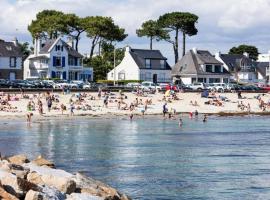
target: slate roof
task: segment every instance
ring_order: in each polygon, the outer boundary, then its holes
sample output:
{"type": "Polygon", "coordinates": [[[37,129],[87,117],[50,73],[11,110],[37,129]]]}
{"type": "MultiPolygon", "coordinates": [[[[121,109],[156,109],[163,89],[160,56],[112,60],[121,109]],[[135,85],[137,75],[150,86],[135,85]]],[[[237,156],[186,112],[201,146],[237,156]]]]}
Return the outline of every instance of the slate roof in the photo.
{"type": "Polygon", "coordinates": [[[228,66],[229,70],[230,71],[234,71],[235,68],[240,68],[241,66],[240,62],[245,62],[247,67],[248,66],[253,67],[253,69],[249,71],[254,71],[256,64],[253,60],[244,55],[239,54],[221,54],[220,57],[227,66],[228,66]]]}
{"type": "Polygon", "coordinates": [[[223,64],[217,60],[211,55],[209,51],[201,50],[197,50],[197,51],[196,55],[193,51],[194,50],[189,50],[185,55],[185,56],[180,59],[172,68],[172,74],[173,76],[186,75],[211,75],[230,74],[227,70],[223,68],[223,72],[219,73],[209,72],[204,72],[200,65],[204,64],[204,65],[208,64],[221,65],[223,64]]]}
{"type": "Polygon", "coordinates": [[[13,42],[6,42],[2,40],[0,40],[0,57],[23,57],[23,54],[19,46],[15,46],[13,42]]]}
{"type": "MultiPolygon", "coordinates": [[[[43,45],[43,46],[40,51],[39,53],[41,54],[48,53],[49,53],[50,48],[53,46],[57,39],[50,39],[52,40],[47,40],[43,45]]],[[[61,40],[63,44],[63,45],[66,49],[67,50],[69,55],[76,57],[83,57],[80,53],[73,48],[68,45],[67,43],[62,40],[61,40]]]]}
{"type": "Polygon", "coordinates": [[[166,64],[166,70],[171,70],[171,68],[169,64],[166,62],[167,58],[163,56],[159,50],[155,50],[137,49],[131,49],[130,52],[131,55],[134,60],[139,68],[141,69],[145,69],[145,59],[152,59],[161,60],[165,60],[166,64]]]}
{"type": "Polygon", "coordinates": [[[257,64],[256,68],[258,72],[260,72],[263,77],[266,77],[266,70],[268,66],[269,68],[269,62],[257,62],[257,64]]]}

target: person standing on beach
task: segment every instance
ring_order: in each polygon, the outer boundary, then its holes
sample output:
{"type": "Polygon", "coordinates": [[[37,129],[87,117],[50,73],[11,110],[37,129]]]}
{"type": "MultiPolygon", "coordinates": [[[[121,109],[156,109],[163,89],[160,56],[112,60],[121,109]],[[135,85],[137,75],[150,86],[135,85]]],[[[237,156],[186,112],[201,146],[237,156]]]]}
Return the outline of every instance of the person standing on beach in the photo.
{"type": "Polygon", "coordinates": [[[206,122],[207,120],[207,116],[208,115],[204,114],[203,122],[206,122]]]}
{"type": "Polygon", "coordinates": [[[70,115],[73,116],[74,116],[74,106],[73,101],[70,105],[70,115]]]}
{"type": "Polygon", "coordinates": [[[164,103],[163,108],[163,115],[164,119],[168,110],[167,107],[167,103],[164,103]]]}
{"type": "Polygon", "coordinates": [[[183,121],[181,117],[179,120],[179,127],[182,127],[183,123],[183,121]]]}
{"type": "Polygon", "coordinates": [[[26,116],[27,118],[27,122],[30,123],[32,118],[33,114],[34,113],[30,112],[29,113],[28,112],[26,116]]]}
{"type": "Polygon", "coordinates": [[[51,110],[52,104],[52,100],[50,95],[48,98],[47,96],[47,102],[48,112],[52,111],[51,110]]]}
{"type": "Polygon", "coordinates": [[[43,105],[41,100],[39,98],[38,103],[38,110],[40,115],[44,114],[43,113],[43,105]]]}

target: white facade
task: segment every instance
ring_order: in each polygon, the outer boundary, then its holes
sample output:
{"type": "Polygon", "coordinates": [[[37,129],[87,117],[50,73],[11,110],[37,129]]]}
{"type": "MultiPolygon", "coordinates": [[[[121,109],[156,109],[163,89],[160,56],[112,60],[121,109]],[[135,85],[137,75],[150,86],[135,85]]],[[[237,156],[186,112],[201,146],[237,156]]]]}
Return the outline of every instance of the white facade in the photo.
{"type": "Polygon", "coordinates": [[[129,49],[126,49],[124,57],[120,64],[114,69],[110,71],[107,75],[107,80],[140,80],[140,70],[136,63],[133,59],[128,50],[129,49]]]}
{"type": "MultiPolygon", "coordinates": [[[[257,75],[255,71],[250,71],[249,68],[253,67],[251,66],[246,66],[245,62],[244,64],[243,62],[243,66],[238,66],[242,68],[239,72],[230,72],[230,70],[229,66],[225,63],[221,57],[221,56],[220,52],[219,52],[215,54],[215,58],[219,61],[223,63],[224,68],[231,73],[231,75],[230,79],[238,81],[247,82],[256,82],[257,80],[257,75]]],[[[244,53],[243,56],[246,56],[247,58],[250,56],[246,53],[244,53]]]]}
{"type": "MultiPolygon", "coordinates": [[[[58,38],[45,53],[40,53],[40,41],[35,42],[35,48],[34,54],[29,56],[24,63],[24,79],[45,78],[56,78],[68,80],[79,80],[84,79],[86,75],[83,73],[84,67],[83,69],[82,61],[81,57],[71,56],[67,48],[67,44],[62,41],[61,38],[58,38]]],[[[89,76],[92,81],[93,75],[89,76]]]]}
{"type": "Polygon", "coordinates": [[[259,54],[258,57],[257,61],[260,62],[270,62],[270,52],[267,54],[259,54]]]}
{"type": "Polygon", "coordinates": [[[131,49],[130,47],[126,47],[126,49],[124,57],[120,64],[108,73],[107,74],[107,80],[117,80],[115,81],[122,80],[133,80],[150,81],[154,82],[155,79],[158,82],[170,82],[171,80],[171,70],[150,69],[142,69],[139,67],[130,53],[131,49]]]}

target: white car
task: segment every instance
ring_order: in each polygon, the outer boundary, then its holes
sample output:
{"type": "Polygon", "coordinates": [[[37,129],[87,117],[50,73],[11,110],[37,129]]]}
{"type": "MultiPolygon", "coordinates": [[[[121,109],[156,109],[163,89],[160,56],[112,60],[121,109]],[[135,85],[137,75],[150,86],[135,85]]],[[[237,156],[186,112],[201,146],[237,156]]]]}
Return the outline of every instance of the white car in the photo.
{"type": "Polygon", "coordinates": [[[134,83],[136,82],[132,83],[127,83],[126,87],[134,88],[139,87],[142,85],[139,83],[134,83]]]}
{"type": "Polygon", "coordinates": [[[203,83],[194,83],[188,86],[189,87],[193,90],[201,90],[206,89],[206,85],[203,83]]]}
{"type": "Polygon", "coordinates": [[[227,87],[225,83],[213,83],[214,85],[215,91],[222,92],[224,92],[227,88],[227,87]]]}
{"type": "Polygon", "coordinates": [[[89,84],[84,84],[83,87],[83,89],[91,89],[91,85],[89,84]]]}
{"type": "Polygon", "coordinates": [[[148,81],[144,81],[143,83],[142,81],[140,88],[146,91],[153,90],[159,90],[157,91],[161,90],[161,87],[157,85],[152,82],[148,81]]]}

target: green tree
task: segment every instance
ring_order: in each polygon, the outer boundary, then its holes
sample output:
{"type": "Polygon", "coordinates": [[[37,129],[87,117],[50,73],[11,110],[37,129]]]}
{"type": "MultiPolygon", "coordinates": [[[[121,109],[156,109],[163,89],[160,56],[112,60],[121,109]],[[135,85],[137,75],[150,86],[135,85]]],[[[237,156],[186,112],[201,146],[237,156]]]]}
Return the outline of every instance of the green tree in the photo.
{"type": "Polygon", "coordinates": [[[65,22],[67,26],[69,34],[74,40],[75,38],[75,50],[78,51],[78,46],[80,38],[80,36],[85,30],[83,26],[84,20],[85,19],[81,18],[74,14],[66,14],[65,17],[65,22]]]}
{"type": "Polygon", "coordinates": [[[147,20],[149,21],[145,21],[141,26],[141,28],[136,30],[137,36],[139,37],[143,37],[145,36],[149,38],[150,40],[150,48],[152,51],[152,47],[153,41],[155,39],[158,41],[164,39],[169,39],[169,36],[168,31],[165,30],[161,28],[157,22],[158,21],[151,20],[147,20]]]}
{"type": "MultiPolygon", "coordinates": [[[[101,55],[95,56],[90,59],[89,58],[85,58],[84,60],[84,64],[89,66],[93,67],[94,73],[94,81],[107,79],[106,78],[108,72],[113,69],[114,65],[114,46],[110,43],[106,42],[102,42],[101,47],[101,55]]],[[[122,60],[124,56],[124,50],[122,49],[116,49],[116,65],[118,65],[122,60]]]]}
{"type": "Polygon", "coordinates": [[[27,42],[23,42],[25,43],[18,43],[19,46],[23,54],[23,61],[29,56],[32,51],[31,50],[29,46],[29,43],[27,42]]]}
{"type": "Polygon", "coordinates": [[[254,46],[242,44],[242,45],[237,46],[239,47],[233,47],[229,50],[229,54],[243,54],[244,52],[248,53],[250,58],[254,60],[257,60],[259,52],[258,53],[258,48],[254,46]]]}
{"type": "Polygon", "coordinates": [[[190,36],[195,35],[196,35],[198,31],[194,24],[196,24],[198,20],[198,16],[194,14],[186,12],[174,12],[170,13],[167,13],[159,17],[158,22],[162,28],[166,30],[171,33],[169,39],[165,40],[173,45],[173,47],[175,58],[175,63],[177,63],[179,56],[178,49],[179,37],[179,33],[182,32],[183,40],[183,49],[182,53],[183,57],[185,55],[185,51],[186,35],[190,36]]]}
{"type": "Polygon", "coordinates": [[[42,38],[47,38],[51,39],[56,38],[61,34],[68,34],[69,32],[68,27],[66,23],[66,18],[64,13],[60,11],[52,10],[43,10],[36,15],[36,20],[32,20],[31,24],[27,27],[33,38],[39,37],[42,38]]]}
{"type": "Polygon", "coordinates": [[[88,37],[93,41],[91,41],[90,56],[90,60],[92,59],[95,47],[103,42],[107,42],[111,43],[115,41],[119,42],[124,40],[127,36],[127,34],[125,34],[125,29],[121,28],[115,24],[111,17],[95,16],[90,16],[85,18],[84,19],[83,26],[86,32],[88,37]]]}

